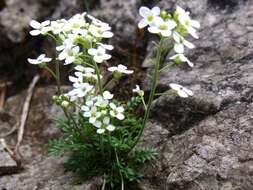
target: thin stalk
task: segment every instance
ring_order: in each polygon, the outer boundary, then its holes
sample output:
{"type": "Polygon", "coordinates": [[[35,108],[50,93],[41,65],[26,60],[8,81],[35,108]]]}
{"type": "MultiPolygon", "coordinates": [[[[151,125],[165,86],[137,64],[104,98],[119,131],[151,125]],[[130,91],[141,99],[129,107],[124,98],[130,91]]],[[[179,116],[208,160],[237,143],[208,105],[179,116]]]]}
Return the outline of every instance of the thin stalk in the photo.
{"type": "Polygon", "coordinates": [[[124,179],[120,169],[120,164],[118,156],[116,149],[114,149],[117,163],[118,166],[121,179],[121,190],[124,190],[124,179]]]}
{"type": "Polygon", "coordinates": [[[45,66],[44,68],[56,79],[54,80],[57,80],[57,76],[56,75],[49,67],[45,66]]]}
{"type": "Polygon", "coordinates": [[[147,106],[143,97],[144,96],[141,96],[141,100],[143,104],[145,111],[147,110],[147,106]]]}
{"type": "Polygon", "coordinates": [[[60,65],[58,61],[56,61],[55,67],[56,73],[55,71],[56,76],[56,80],[57,86],[58,95],[62,94],[61,93],[61,89],[60,78],[60,65]]]}
{"type": "Polygon", "coordinates": [[[157,82],[160,65],[161,58],[162,52],[162,48],[164,40],[162,37],[157,48],[156,62],[155,65],[153,72],[152,79],[151,78],[152,82],[151,91],[149,97],[146,112],[145,110],[144,118],[142,123],[142,127],[138,135],[136,140],[134,142],[129,151],[129,152],[136,146],[140,139],[142,135],[148,119],[150,114],[152,102],[153,102],[157,85],[157,82]]]}
{"type": "Polygon", "coordinates": [[[115,82],[115,79],[113,77],[112,79],[108,81],[105,85],[103,89],[105,90],[106,89],[114,82],[115,82]]]}
{"type": "Polygon", "coordinates": [[[95,68],[96,76],[97,74],[98,84],[99,94],[102,95],[103,93],[103,89],[100,76],[100,72],[97,64],[94,60],[93,63],[95,68]]]}

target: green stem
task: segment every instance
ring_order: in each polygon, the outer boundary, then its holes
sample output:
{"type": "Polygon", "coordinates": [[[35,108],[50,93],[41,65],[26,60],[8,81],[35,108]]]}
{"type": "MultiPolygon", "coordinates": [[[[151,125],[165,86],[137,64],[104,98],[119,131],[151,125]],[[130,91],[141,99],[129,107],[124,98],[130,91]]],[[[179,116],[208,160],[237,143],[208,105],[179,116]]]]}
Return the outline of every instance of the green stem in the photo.
{"type": "Polygon", "coordinates": [[[145,109],[145,112],[147,110],[147,106],[143,97],[144,96],[141,96],[141,100],[145,109]]]}
{"type": "Polygon", "coordinates": [[[56,81],[57,79],[57,77],[55,73],[47,66],[43,67],[55,78],[56,81]]]}
{"type": "Polygon", "coordinates": [[[102,95],[103,95],[103,89],[100,76],[100,72],[97,64],[94,60],[93,62],[95,69],[95,71],[97,76],[98,82],[99,94],[102,95]]]}
{"type": "Polygon", "coordinates": [[[142,135],[148,119],[150,114],[152,102],[153,102],[157,85],[157,82],[160,65],[161,58],[162,52],[162,48],[164,40],[162,37],[157,48],[156,62],[155,65],[153,72],[152,79],[151,78],[152,82],[151,91],[149,97],[146,112],[145,110],[144,118],[142,123],[142,127],[136,139],[130,149],[129,152],[136,146],[140,139],[142,135]]]}
{"type": "Polygon", "coordinates": [[[56,79],[57,87],[58,95],[62,94],[61,93],[61,89],[60,78],[60,65],[58,61],[56,61],[55,68],[56,66],[55,70],[56,70],[55,74],[56,72],[56,79]]]}
{"type": "Polygon", "coordinates": [[[121,170],[121,168],[118,156],[116,149],[114,148],[116,159],[119,170],[120,175],[121,179],[121,190],[124,190],[124,180],[121,170]]]}
{"type": "Polygon", "coordinates": [[[111,80],[106,83],[103,89],[105,90],[106,89],[109,87],[110,87],[110,86],[114,81],[115,83],[115,79],[113,77],[111,80]]]}

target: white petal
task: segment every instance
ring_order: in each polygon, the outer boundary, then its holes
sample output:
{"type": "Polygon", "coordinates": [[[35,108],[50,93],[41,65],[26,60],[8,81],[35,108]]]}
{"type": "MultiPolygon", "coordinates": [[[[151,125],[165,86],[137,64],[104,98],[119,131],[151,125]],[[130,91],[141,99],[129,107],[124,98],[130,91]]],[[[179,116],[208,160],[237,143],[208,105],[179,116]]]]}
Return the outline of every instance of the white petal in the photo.
{"type": "Polygon", "coordinates": [[[102,36],[105,38],[109,38],[113,37],[114,34],[111,32],[107,31],[102,33],[104,34],[102,36]]]}
{"type": "Polygon", "coordinates": [[[190,49],[193,49],[195,47],[194,44],[193,44],[190,42],[186,40],[183,40],[183,44],[190,49]]]}
{"type": "Polygon", "coordinates": [[[97,133],[99,134],[103,134],[105,131],[105,129],[97,129],[97,133]]]}
{"type": "Polygon", "coordinates": [[[173,40],[174,38],[175,42],[180,43],[181,41],[181,37],[177,32],[173,32],[173,40]]]}
{"type": "Polygon", "coordinates": [[[112,99],[114,95],[109,92],[110,91],[105,91],[103,94],[103,96],[104,98],[110,100],[108,99],[112,99]]]}
{"type": "Polygon", "coordinates": [[[116,116],[116,118],[120,120],[124,120],[125,116],[121,113],[118,113],[116,116]]]}
{"type": "Polygon", "coordinates": [[[28,62],[31,64],[39,64],[40,62],[39,63],[37,59],[32,59],[28,58],[28,62]]]}
{"type": "Polygon", "coordinates": [[[105,128],[109,131],[110,131],[110,132],[115,130],[115,126],[111,125],[109,125],[105,128]]]}
{"type": "Polygon", "coordinates": [[[112,56],[108,54],[104,54],[102,58],[105,60],[109,60],[112,56]]]}
{"type": "Polygon", "coordinates": [[[113,72],[118,70],[118,68],[116,67],[109,67],[108,70],[109,71],[113,72]]]}
{"type": "Polygon", "coordinates": [[[89,112],[84,112],[83,115],[85,117],[90,117],[91,115],[91,113],[89,112]]]}
{"type": "Polygon", "coordinates": [[[97,122],[93,123],[94,126],[98,128],[100,128],[102,126],[102,122],[100,121],[95,121],[97,122]]]}
{"type": "Polygon", "coordinates": [[[163,19],[160,17],[155,17],[154,20],[155,25],[158,26],[163,25],[165,23],[163,19]]]}
{"type": "Polygon", "coordinates": [[[77,65],[75,68],[74,66],[75,70],[83,72],[85,69],[86,68],[80,65],[77,65]]]}
{"type": "Polygon", "coordinates": [[[67,58],[67,56],[68,56],[66,52],[64,52],[64,51],[60,53],[58,57],[60,59],[58,60],[63,60],[67,58]]]}
{"type": "Polygon", "coordinates": [[[190,20],[190,25],[196,28],[200,28],[200,23],[198,21],[194,20],[190,20]]]}
{"type": "Polygon", "coordinates": [[[199,39],[198,35],[196,34],[196,30],[193,28],[190,27],[186,29],[188,30],[188,31],[192,36],[193,37],[196,39],[199,39]]]}
{"type": "Polygon", "coordinates": [[[116,107],[117,112],[124,112],[124,108],[121,106],[117,108],[116,107]]]}
{"type": "Polygon", "coordinates": [[[109,117],[105,117],[103,120],[103,124],[108,125],[109,125],[110,121],[110,118],[109,117]]]}
{"type": "Polygon", "coordinates": [[[64,65],[70,64],[74,62],[75,61],[75,57],[73,56],[69,57],[67,57],[65,61],[65,64],[64,65]]]}
{"type": "Polygon", "coordinates": [[[146,17],[150,14],[151,10],[148,8],[144,6],[142,6],[141,8],[140,6],[139,13],[142,17],[146,17]]]}
{"type": "Polygon", "coordinates": [[[179,54],[177,54],[169,58],[171,60],[177,59],[179,56],[179,54]]]}
{"type": "Polygon", "coordinates": [[[97,54],[97,50],[93,48],[89,49],[88,48],[88,52],[90,55],[94,55],[93,56],[97,54]]]}
{"type": "Polygon", "coordinates": [[[171,20],[167,21],[166,23],[169,29],[170,30],[174,29],[177,25],[175,21],[171,20]]]}
{"type": "Polygon", "coordinates": [[[39,30],[33,30],[29,32],[31,36],[32,35],[33,36],[37,36],[41,34],[41,31],[39,30]]]}
{"type": "Polygon", "coordinates": [[[171,30],[162,30],[161,32],[162,36],[167,37],[171,36],[172,33],[171,30]]]}
{"type": "Polygon", "coordinates": [[[46,57],[42,60],[45,62],[51,62],[52,60],[52,58],[48,58],[46,57]]]}
{"type": "Polygon", "coordinates": [[[48,20],[45,21],[40,24],[45,27],[46,26],[50,25],[50,21],[48,20]]]}
{"type": "Polygon", "coordinates": [[[157,27],[153,26],[149,27],[148,26],[148,30],[151,34],[152,33],[156,34],[159,33],[159,29],[157,27]]]}
{"type": "Polygon", "coordinates": [[[94,61],[98,63],[102,63],[104,61],[101,56],[94,56],[94,61]]]}
{"type": "Polygon", "coordinates": [[[156,6],[157,7],[153,7],[151,11],[153,14],[153,15],[157,16],[160,15],[160,8],[156,6]]]}
{"type": "Polygon", "coordinates": [[[173,90],[174,90],[178,91],[182,89],[184,87],[178,84],[172,83],[169,85],[173,90]]]}
{"type": "Polygon", "coordinates": [[[174,49],[176,53],[184,53],[184,48],[183,44],[177,44],[177,42],[174,46],[174,49]]]}
{"type": "Polygon", "coordinates": [[[184,88],[183,89],[189,96],[193,96],[193,92],[191,90],[184,88]]]}
{"type": "Polygon", "coordinates": [[[186,61],[190,67],[194,67],[194,65],[188,58],[187,61],[186,61]]]}
{"type": "Polygon", "coordinates": [[[37,21],[36,20],[32,20],[30,23],[30,26],[35,29],[40,29],[41,28],[41,24],[37,21]]]}
{"type": "Polygon", "coordinates": [[[93,123],[91,124],[95,123],[96,119],[96,117],[90,117],[89,119],[89,123],[93,123]]]}
{"type": "Polygon", "coordinates": [[[116,109],[116,105],[114,103],[110,103],[109,105],[111,109],[116,109]]]}
{"type": "Polygon", "coordinates": [[[183,98],[187,98],[188,96],[188,95],[185,91],[181,90],[180,90],[176,92],[178,93],[178,95],[183,98]]]}
{"type": "Polygon", "coordinates": [[[111,109],[110,114],[113,118],[114,117],[116,116],[115,112],[112,110],[111,109]]]}
{"type": "Polygon", "coordinates": [[[145,19],[144,19],[140,20],[140,22],[138,24],[138,28],[142,29],[143,28],[147,26],[148,24],[145,19]]]}

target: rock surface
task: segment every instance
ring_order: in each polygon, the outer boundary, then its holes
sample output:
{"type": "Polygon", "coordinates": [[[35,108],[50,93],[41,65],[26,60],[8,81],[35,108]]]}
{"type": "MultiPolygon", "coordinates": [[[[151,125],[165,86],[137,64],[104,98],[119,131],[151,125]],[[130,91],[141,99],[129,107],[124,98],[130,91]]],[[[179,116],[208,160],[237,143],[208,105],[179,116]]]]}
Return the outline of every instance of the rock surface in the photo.
{"type": "MultiPolygon", "coordinates": [[[[151,123],[146,132],[144,144],[157,148],[159,153],[158,160],[145,169],[149,175],[148,179],[151,183],[145,182],[155,189],[178,190],[225,190],[238,189],[247,190],[253,189],[252,171],[253,165],[252,158],[253,140],[252,136],[253,130],[253,117],[252,113],[253,105],[252,93],[253,85],[253,79],[252,75],[253,67],[252,47],[253,33],[252,23],[253,15],[253,1],[247,1],[224,1],[224,5],[218,1],[206,1],[194,0],[192,1],[177,1],[180,5],[189,9],[197,20],[201,21],[202,27],[199,40],[193,41],[196,46],[195,50],[187,52],[187,56],[195,63],[195,67],[191,69],[186,65],[180,65],[162,73],[158,83],[158,90],[162,92],[170,89],[169,84],[173,82],[181,84],[193,90],[195,94],[192,98],[187,99],[165,96],[159,97],[154,104],[151,123]]],[[[148,90],[150,82],[147,77],[144,87],[148,90]]],[[[169,55],[165,58],[164,65],[169,64],[169,55]]],[[[167,1],[162,1],[163,6],[171,6],[167,1]]]]}

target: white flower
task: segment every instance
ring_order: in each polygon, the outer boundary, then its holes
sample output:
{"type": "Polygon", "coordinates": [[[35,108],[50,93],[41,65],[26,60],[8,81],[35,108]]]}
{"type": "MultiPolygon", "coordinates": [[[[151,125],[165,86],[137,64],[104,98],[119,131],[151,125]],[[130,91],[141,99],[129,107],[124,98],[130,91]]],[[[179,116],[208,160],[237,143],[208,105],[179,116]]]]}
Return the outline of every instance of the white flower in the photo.
{"type": "Polygon", "coordinates": [[[84,111],[83,115],[84,117],[88,117],[89,119],[89,123],[94,124],[99,117],[101,116],[101,112],[97,110],[96,106],[94,106],[90,108],[86,106],[87,107],[82,107],[83,112],[84,111]]]}
{"type": "Polygon", "coordinates": [[[109,105],[111,109],[110,111],[110,115],[113,117],[115,117],[120,120],[124,120],[125,116],[123,115],[124,109],[122,106],[117,107],[114,103],[110,103],[109,105]]]}
{"type": "Polygon", "coordinates": [[[188,47],[189,49],[193,49],[195,46],[190,42],[184,39],[185,38],[176,32],[173,33],[173,38],[175,41],[176,42],[174,46],[174,49],[176,53],[183,54],[184,52],[184,46],[188,47]]]}
{"type": "Polygon", "coordinates": [[[106,53],[106,49],[104,47],[100,46],[99,45],[97,49],[93,48],[90,48],[88,51],[89,54],[93,56],[94,61],[98,63],[102,63],[102,62],[111,58],[111,55],[107,54],[106,53]]]}
{"type": "Polygon", "coordinates": [[[114,95],[112,94],[108,91],[104,91],[103,94],[104,99],[108,100],[112,99],[114,95]]]}
{"type": "Polygon", "coordinates": [[[111,132],[115,130],[115,125],[114,127],[111,123],[110,125],[110,118],[109,117],[105,117],[103,120],[103,124],[105,125],[107,130],[111,132]]]}
{"type": "Polygon", "coordinates": [[[100,95],[96,97],[96,101],[95,105],[99,107],[105,108],[108,104],[109,103],[108,99],[106,99],[100,95]]]}
{"type": "Polygon", "coordinates": [[[191,19],[189,15],[190,13],[185,11],[185,10],[178,6],[177,5],[176,12],[177,16],[178,14],[178,19],[181,25],[182,24],[185,28],[194,38],[198,39],[198,35],[196,33],[196,28],[200,28],[200,23],[198,21],[194,20],[191,19]]]}
{"type": "Polygon", "coordinates": [[[188,96],[193,96],[193,92],[191,90],[187,89],[184,87],[178,84],[171,83],[170,86],[173,90],[175,90],[180,97],[185,98],[190,97],[188,96]]]}
{"type": "Polygon", "coordinates": [[[139,10],[139,14],[143,17],[139,23],[138,22],[138,26],[140,29],[146,27],[148,25],[152,24],[154,20],[154,18],[160,15],[160,8],[158,7],[153,7],[150,11],[150,9],[144,6],[141,6],[139,10]]]}
{"type": "Polygon", "coordinates": [[[127,70],[127,67],[123,65],[120,64],[116,67],[111,67],[107,69],[112,72],[117,72],[127,74],[131,74],[135,71],[131,70],[127,70]]]}
{"type": "Polygon", "coordinates": [[[87,96],[88,94],[93,92],[94,90],[94,86],[93,86],[88,83],[83,83],[79,82],[81,83],[74,83],[75,85],[74,84],[74,89],[67,93],[67,96],[69,96],[71,101],[73,101],[79,98],[81,98],[87,96]]]}
{"type": "Polygon", "coordinates": [[[69,32],[70,32],[76,29],[79,29],[85,26],[86,24],[85,18],[84,17],[86,13],[82,13],[84,14],[77,14],[70,18],[65,24],[63,28],[64,31],[68,33],[69,32]]]}
{"type": "Polygon", "coordinates": [[[37,59],[34,59],[28,58],[28,62],[31,64],[40,64],[50,62],[52,61],[52,58],[45,57],[47,56],[45,54],[41,54],[37,59]]]}
{"type": "Polygon", "coordinates": [[[138,94],[139,96],[143,97],[144,95],[144,91],[140,89],[140,86],[138,85],[137,84],[135,89],[133,89],[133,92],[138,94]]]}
{"type": "Polygon", "coordinates": [[[164,20],[160,17],[156,17],[154,20],[154,24],[151,25],[148,29],[149,32],[151,33],[160,34],[165,37],[169,37],[172,33],[172,29],[174,29],[177,25],[175,21],[171,20],[166,21],[164,20]]]}
{"type": "Polygon", "coordinates": [[[65,65],[70,64],[74,62],[75,62],[75,61],[78,56],[80,50],[79,46],[75,46],[72,48],[67,48],[65,49],[60,53],[58,58],[60,59],[58,60],[65,60],[64,66],[65,65]]]}
{"type": "Polygon", "coordinates": [[[101,43],[97,43],[97,45],[99,45],[103,47],[107,50],[113,50],[114,48],[114,46],[101,43]]]}
{"type": "Polygon", "coordinates": [[[50,31],[50,27],[47,27],[50,25],[50,21],[48,20],[41,23],[37,22],[39,21],[32,20],[30,23],[30,26],[36,30],[29,31],[31,32],[29,33],[33,36],[37,36],[38,35],[48,33],[46,32],[50,31]]]}
{"type": "Polygon", "coordinates": [[[59,33],[63,32],[63,27],[66,21],[67,20],[61,19],[63,20],[52,21],[50,27],[50,31],[54,32],[52,33],[55,34],[61,34],[59,33]]]}
{"type": "Polygon", "coordinates": [[[182,62],[187,62],[187,63],[190,67],[194,67],[194,64],[186,57],[184,56],[186,55],[180,53],[175,55],[169,58],[172,60],[178,60],[182,62]]]}
{"type": "Polygon", "coordinates": [[[110,30],[111,30],[111,28],[108,24],[104,23],[105,24],[100,24],[100,26],[95,25],[91,24],[88,30],[89,30],[90,33],[94,36],[98,38],[110,38],[114,35],[113,34],[110,30]]]}

